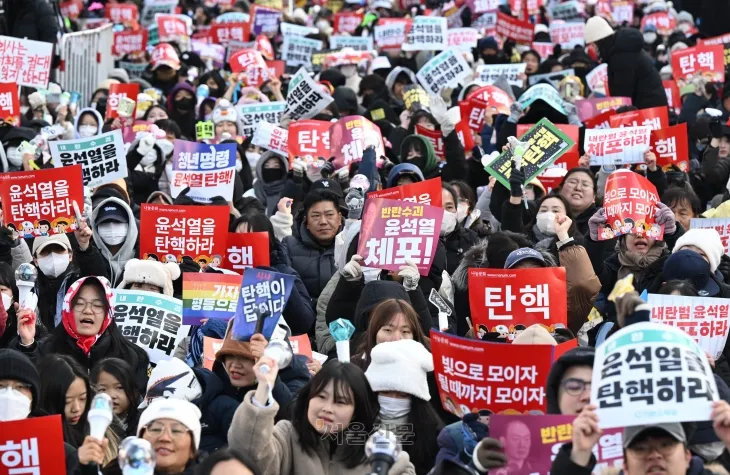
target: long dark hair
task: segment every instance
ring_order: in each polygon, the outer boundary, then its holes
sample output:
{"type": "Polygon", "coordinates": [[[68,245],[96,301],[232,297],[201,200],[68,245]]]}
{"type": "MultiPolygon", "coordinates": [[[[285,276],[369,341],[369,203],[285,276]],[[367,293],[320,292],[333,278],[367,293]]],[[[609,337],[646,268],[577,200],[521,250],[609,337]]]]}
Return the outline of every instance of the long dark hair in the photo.
{"type": "Polygon", "coordinates": [[[532,221],[528,226],[528,231],[532,231],[533,227],[536,227],[537,214],[539,214],[539,210],[544,201],[551,199],[556,199],[560,201],[564,206],[566,211],[566,215],[572,222],[568,230],[568,234],[572,237],[574,237],[579,234],[576,228],[576,224],[573,212],[572,211],[570,203],[561,195],[557,193],[552,193],[543,197],[539,202],[537,208],[538,212],[535,216],[532,221]]]}
{"type": "Polygon", "coordinates": [[[136,434],[137,423],[139,419],[139,412],[138,407],[140,400],[140,392],[135,382],[133,370],[127,362],[118,358],[107,358],[95,364],[90,373],[91,383],[96,387],[99,381],[99,377],[102,372],[107,373],[116,379],[121,386],[129,402],[129,407],[125,415],[124,420],[127,425],[126,433],[129,435],[136,434]]]}
{"type": "Polygon", "coordinates": [[[86,432],[87,416],[94,393],[90,384],[87,372],[72,357],[65,355],[52,354],[45,357],[38,363],[38,370],[41,380],[39,403],[40,410],[50,415],[62,415],[64,437],[65,442],[77,448],[82,444],[86,432]],[[68,423],[65,417],[66,395],[69,388],[77,378],[82,379],[86,387],[87,395],[85,409],[79,421],[75,426],[68,423]]]}
{"type": "Polygon", "coordinates": [[[303,451],[314,456],[322,437],[309,422],[308,413],[310,400],[322,392],[329,383],[333,383],[335,399],[342,399],[354,405],[354,411],[352,419],[347,427],[331,443],[344,445],[341,460],[347,468],[353,468],[366,462],[364,446],[361,442],[362,436],[368,437],[373,430],[373,426],[379,410],[377,399],[370,386],[362,370],[350,363],[344,363],[337,361],[329,361],[299,392],[293,408],[292,424],[297,435],[303,451]],[[358,440],[350,445],[349,440],[358,440]]]}
{"type": "Polygon", "coordinates": [[[198,464],[194,471],[194,475],[210,475],[217,464],[232,460],[236,460],[246,467],[253,473],[257,473],[260,471],[257,465],[246,455],[236,450],[230,448],[226,448],[215,451],[198,464]]]}
{"type": "Polygon", "coordinates": [[[411,462],[413,463],[418,474],[424,474],[429,472],[434,465],[438,449],[437,438],[444,426],[443,422],[434,409],[431,403],[416,397],[411,397],[411,407],[408,419],[408,430],[413,432],[407,435],[410,437],[409,444],[403,439],[403,449],[409,454],[411,462]]]}
{"type": "Polygon", "coordinates": [[[255,210],[251,210],[243,214],[232,223],[230,231],[235,233],[239,224],[248,223],[248,232],[267,232],[269,236],[269,246],[271,257],[270,264],[274,265],[282,263],[279,254],[281,250],[278,239],[276,238],[273,226],[270,220],[266,215],[255,210]]]}

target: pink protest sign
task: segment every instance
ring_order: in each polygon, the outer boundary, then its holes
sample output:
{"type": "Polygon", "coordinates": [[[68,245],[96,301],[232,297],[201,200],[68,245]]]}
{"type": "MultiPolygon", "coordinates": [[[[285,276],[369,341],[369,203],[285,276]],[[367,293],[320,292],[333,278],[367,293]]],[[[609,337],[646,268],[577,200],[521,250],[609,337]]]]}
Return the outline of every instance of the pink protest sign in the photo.
{"type": "Polygon", "coordinates": [[[606,214],[606,226],[599,226],[599,240],[608,240],[626,234],[633,234],[659,240],[663,239],[664,226],[656,224],[655,213],[659,200],[656,188],[648,179],[627,169],[620,169],[610,174],[606,182],[603,207],[606,214]]]}
{"type": "Polygon", "coordinates": [[[428,275],[438,243],[444,211],[440,208],[405,201],[378,198],[366,200],[358,249],[358,254],[363,257],[366,266],[394,271],[398,271],[402,265],[406,265],[406,260],[411,260],[417,265],[421,275],[428,275]]]}
{"type": "Polygon", "coordinates": [[[377,126],[362,116],[348,116],[340,119],[329,128],[330,144],[330,154],[335,157],[334,163],[336,169],[348,166],[353,162],[361,161],[363,155],[363,151],[370,145],[374,145],[376,149],[376,157],[380,157],[385,155],[383,141],[380,130],[377,126]]]}

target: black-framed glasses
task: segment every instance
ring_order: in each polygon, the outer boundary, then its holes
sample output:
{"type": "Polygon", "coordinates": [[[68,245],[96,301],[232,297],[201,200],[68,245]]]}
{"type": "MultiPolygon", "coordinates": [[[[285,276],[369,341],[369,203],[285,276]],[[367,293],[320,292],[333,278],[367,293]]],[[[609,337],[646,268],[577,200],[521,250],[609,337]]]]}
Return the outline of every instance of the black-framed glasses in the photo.
{"type": "Polygon", "coordinates": [[[87,303],[84,299],[78,299],[73,305],[74,310],[77,312],[83,312],[88,308],[89,304],[93,313],[98,314],[103,314],[105,310],[105,306],[103,302],[99,300],[95,300],[87,303]]]}
{"type": "Polygon", "coordinates": [[[568,378],[561,383],[561,385],[565,391],[567,393],[572,396],[580,396],[586,389],[591,387],[591,382],[576,378],[568,378]]]}
{"type": "Polygon", "coordinates": [[[629,449],[633,454],[640,458],[646,459],[650,455],[656,451],[663,457],[666,458],[670,456],[681,442],[675,439],[667,437],[655,441],[650,444],[648,440],[632,444],[629,449]]]}

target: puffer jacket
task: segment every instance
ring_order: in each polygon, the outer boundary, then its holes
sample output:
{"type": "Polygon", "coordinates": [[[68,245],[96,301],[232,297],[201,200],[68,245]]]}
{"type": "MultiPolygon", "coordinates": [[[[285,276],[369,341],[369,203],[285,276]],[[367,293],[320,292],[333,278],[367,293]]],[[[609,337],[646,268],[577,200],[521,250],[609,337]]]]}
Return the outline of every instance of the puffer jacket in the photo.
{"type": "Polygon", "coordinates": [[[468,250],[479,241],[479,237],[475,231],[464,227],[457,222],[456,228],[449,235],[441,237],[440,241],[445,245],[447,261],[446,269],[449,275],[453,274],[460,264],[464,254],[468,250]]]}
{"type": "Polygon", "coordinates": [[[220,378],[211,371],[203,368],[193,368],[194,374],[201,386],[202,395],[192,402],[201,410],[201,425],[202,429],[200,443],[200,450],[210,453],[228,445],[227,438],[234,414],[240,402],[225,394],[224,385],[220,378]]]}
{"type": "Polygon", "coordinates": [[[318,243],[307,229],[305,224],[299,219],[299,236],[288,236],[281,242],[283,254],[287,257],[285,264],[294,269],[300,276],[313,302],[312,308],[316,308],[316,301],[332,276],[335,272],[334,242],[328,246],[324,246],[318,243]]]}
{"type": "Polygon", "coordinates": [[[286,172],[288,169],[289,165],[285,157],[270,151],[263,153],[256,164],[256,174],[257,178],[253,184],[253,190],[256,198],[263,204],[266,209],[266,215],[270,217],[276,213],[277,209],[277,204],[282,196],[282,192],[288,180],[286,172]],[[280,160],[284,173],[281,179],[265,184],[262,178],[261,179],[264,163],[271,158],[275,158],[280,160]]]}

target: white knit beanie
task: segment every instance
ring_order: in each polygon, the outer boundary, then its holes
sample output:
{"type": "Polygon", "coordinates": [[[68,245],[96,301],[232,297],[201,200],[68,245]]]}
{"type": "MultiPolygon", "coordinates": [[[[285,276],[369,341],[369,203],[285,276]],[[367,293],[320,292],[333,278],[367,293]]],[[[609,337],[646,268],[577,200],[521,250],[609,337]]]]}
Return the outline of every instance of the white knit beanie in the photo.
{"type": "Polygon", "coordinates": [[[430,401],[430,395],[427,380],[427,373],[434,370],[432,354],[420,343],[413,340],[404,339],[399,341],[379,343],[371,351],[371,362],[365,374],[374,392],[393,391],[409,394],[425,401],[430,401]]]}
{"type": "Polygon", "coordinates": [[[145,427],[154,421],[161,419],[170,419],[178,422],[188,428],[192,433],[194,443],[196,450],[199,448],[201,435],[201,422],[200,424],[201,413],[197,406],[187,401],[177,399],[159,398],[152,401],[146,409],[140,415],[137,431],[137,435],[139,438],[145,427]]]}
{"type": "Polygon", "coordinates": [[[117,287],[123,289],[132,284],[149,284],[154,285],[162,289],[164,295],[173,296],[173,280],[180,278],[180,269],[177,263],[163,263],[152,260],[131,259],[126,263],[122,282],[117,287]]]}
{"type": "Polygon", "coordinates": [[[687,231],[676,241],[673,252],[676,252],[686,246],[694,246],[702,250],[708,258],[712,274],[716,271],[720,263],[721,258],[724,252],[724,248],[719,235],[715,229],[709,228],[698,228],[687,231]]]}

